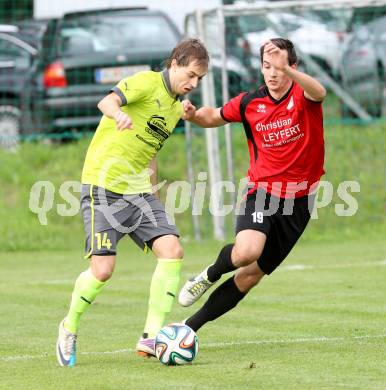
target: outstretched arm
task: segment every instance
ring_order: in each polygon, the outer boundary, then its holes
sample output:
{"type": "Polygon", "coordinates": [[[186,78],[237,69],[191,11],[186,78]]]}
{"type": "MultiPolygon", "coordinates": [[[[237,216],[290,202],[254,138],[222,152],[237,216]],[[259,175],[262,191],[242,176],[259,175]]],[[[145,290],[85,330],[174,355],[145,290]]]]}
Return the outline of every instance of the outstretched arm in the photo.
{"type": "Polygon", "coordinates": [[[298,71],[296,67],[288,65],[288,56],[287,51],[281,49],[276,46],[269,40],[264,47],[264,51],[272,66],[284,73],[294,81],[304,90],[304,94],[306,98],[315,101],[319,102],[323,101],[326,95],[326,90],[319,81],[312,77],[302,72],[298,71]]]}
{"type": "Polygon", "coordinates": [[[205,107],[201,107],[198,111],[195,106],[189,101],[185,100],[183,103],[184,112],[183,119],[188,120],[200,127],[207,128],[222,126],[228,123],[222,117],[220,113],[220,108],[205,107]]]}

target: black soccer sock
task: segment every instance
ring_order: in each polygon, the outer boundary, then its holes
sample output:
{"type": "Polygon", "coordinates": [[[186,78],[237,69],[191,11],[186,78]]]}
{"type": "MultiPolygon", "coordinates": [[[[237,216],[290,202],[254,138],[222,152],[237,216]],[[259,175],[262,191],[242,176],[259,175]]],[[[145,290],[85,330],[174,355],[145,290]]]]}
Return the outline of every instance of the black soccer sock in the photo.
{"type": "Polygon", "coordinates": [[[195,331],[201,328],[206,322],[215,320],[233,308],[245,297],[246,293],[241,292],[237,287],[234,281],[234,277],[231,277],[219,286],[209,297],[206,303],[193,315],[187,319],[185,323],[195,331]]]}
{"type": "Polygon", "coordinates": [[[215,263],[208,268],[207,274],[209,282],[214,282],[220,279],[223,274],[227,273],[236,269],[236,268],[233,264],[231,259],[231,255],[234,244],[229,244],[224,246],[220,252],[218,257],[215,263]]]}

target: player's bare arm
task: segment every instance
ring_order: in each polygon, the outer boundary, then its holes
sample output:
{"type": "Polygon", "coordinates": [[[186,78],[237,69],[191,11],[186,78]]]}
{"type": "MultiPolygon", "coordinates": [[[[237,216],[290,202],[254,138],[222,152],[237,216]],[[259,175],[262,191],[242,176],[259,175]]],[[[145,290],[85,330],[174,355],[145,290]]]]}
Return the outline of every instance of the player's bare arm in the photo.
{"type": "Polygon", "coordinates": [[[222,117],[220,113],[220,108],[205,107],[201,107],[198,111],[195,106],[189,101],[185,100],[183,103],[184,113],[183,119],[188,120],[200,127],[207,128],[222,126],[227,123],[222,117]]]}
{"type": "Polygon", "coordinates": [[[125,113],[121,111],[122,99],[114,92],[113,92],[103,98],[98,104],[98,109],[105,115],[110,118],[115,120],[117,124],[117,129],[120,131],[127,129],[131,129],[133,124],[131,118],[125,113]]]}
{"type": "Polygon", "coordinates": [[[269,61],[270,65],[274,67],[285,74],[289,77],[295,82],[304,90],[304,94],[306,98],[315,101],[319,102],[323,101],[326,95],[326,90],[317,80],[310,76],[300,71],[298,71],[294,65],[290,66],[288,63],[288,54],[286,50],[282,50],[269,41],[266,44],[264,50],[265,54],[265,58],[269,61]]]}

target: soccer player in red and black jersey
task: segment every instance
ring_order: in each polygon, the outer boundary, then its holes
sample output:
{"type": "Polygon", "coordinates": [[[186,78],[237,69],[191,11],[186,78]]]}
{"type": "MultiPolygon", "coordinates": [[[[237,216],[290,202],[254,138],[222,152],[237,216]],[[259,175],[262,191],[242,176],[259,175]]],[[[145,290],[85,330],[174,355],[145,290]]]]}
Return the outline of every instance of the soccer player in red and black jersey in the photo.
{"type": "Polygon", "coordinates": [[[221,108],[203,107],[197,110],[191,103],[185,102],[184,108],[190,121],[204,128],[221,126],[229,122],[243,122],[250,155],[250,164],[248,174],[251,188],[242,203],[237,218],[235,243],[227,245],[221,250],[217,260],[198,275],[186,282],[179,294],[179,304],[189,306],[202,296],[223,274],[236,270],[235,274],[221,285],[212,293],[203,307],[185,321],[195,332],[208,321],[213,321],[236,306],[263,277],[272,273],[287,256],[303,232],[310,218],[318,182],[323,173],[324,151],[322,103],[327,91],[319,82],[310,76],[297,70],[297,57],[292,41],[275,37],[261,46],[261,63],[265,84],[255,92],[243,93],[232,99],[221,108]]]}

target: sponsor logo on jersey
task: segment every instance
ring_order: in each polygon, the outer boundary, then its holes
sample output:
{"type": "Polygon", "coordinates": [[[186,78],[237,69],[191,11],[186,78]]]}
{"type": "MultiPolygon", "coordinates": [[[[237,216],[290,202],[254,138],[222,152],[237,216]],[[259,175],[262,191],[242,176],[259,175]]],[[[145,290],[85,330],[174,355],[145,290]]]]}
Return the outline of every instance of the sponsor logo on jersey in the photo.
{"type": "Polygon", "coordinates": [[[257,112],[264,113],[266,113],[266,108],[265,104],[258,104],[257,108],[257,112]]]}
{"type": "Polygon", "coordinates": [[[158,139],[162,141],[166,140],[169,136],[170,134],[166,127],[168,125],[167,124],[164,117],[157,115],[152,115],[148,121],[147,122],[148,127],[144,128],[148,133],[152,134],[158,139]]]}
{"type": "Polygon", "coordinates": [[[291,125],[292,121],[291,117],[287,119],[279,119],[275,121],[270,122],[265,124],[263,123],[257,123],[256,128],[256,129],[258,132],[263,131],[268,131],[283,128],[283,127],[291,125]]]}
{"type": "Polygon", "coordinates": [[[147,122],[147,125],[144,130],[154,138],[146,140],[138,134],[136,137],[150,146],[154,147],[157,151],[161,149],[165,141],[170,135],[170,133],[167,128],[166,129],[167,124],[164,117],[157,115],[152,115],[147,122]]]}

